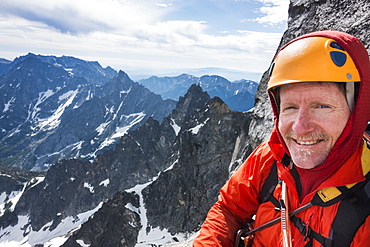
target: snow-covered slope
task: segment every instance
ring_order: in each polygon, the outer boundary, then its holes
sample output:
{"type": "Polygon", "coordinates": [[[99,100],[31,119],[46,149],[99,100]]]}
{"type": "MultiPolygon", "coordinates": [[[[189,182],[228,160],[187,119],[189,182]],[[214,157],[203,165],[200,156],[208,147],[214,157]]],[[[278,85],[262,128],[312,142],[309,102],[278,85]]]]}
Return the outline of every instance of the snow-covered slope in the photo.
{"type": "Polygon", "coordinates": [[[81,77],[84,73],[80,64],[76,70],[71,61],[77,60],[70,58],[58,59],[54,57],[37,56],[30,54],[13,61],[13,66],[0,80],[0,95],[2,99],[0,106],[0,163],[35,170],[46,170],[59,159],[66,158],[80,157],[86,159],[93,159],[104,150],[112,149],[119,138],[130,130],[139,126],[149,117],[154,117],[160,121],[173,110],[176,102],[172,100],[164,100],[139,84],[134,82],[122,70],[112,78],[105,77],[106,71],[95,63],[86,69],[85,73],[89,77],[81,77]],[[104,78],[105,82],[100,86],[93,83],[100,78],[104,78]],[[92,68],[96,68],[94,80],[93,77],[92,68]]]}

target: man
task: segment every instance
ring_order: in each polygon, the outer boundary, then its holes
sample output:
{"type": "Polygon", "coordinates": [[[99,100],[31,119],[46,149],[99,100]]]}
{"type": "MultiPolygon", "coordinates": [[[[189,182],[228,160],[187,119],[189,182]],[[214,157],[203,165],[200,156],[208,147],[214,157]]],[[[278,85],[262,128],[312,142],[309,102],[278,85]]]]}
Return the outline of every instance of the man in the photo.
{"type": "Polygon", "coordinates": [[[370,152],[367,141],[363,137],[370,115],[370,65],[367,51],[358,39],[345,33],[332,31],[322,31],[308,34],[291,41],[279,51],[271,65],[268,92],[274,115],[275,127],[268,142],[260,145],[221,189],[219,199],[210,210],[200,232],[193,245],[197,246],[234,246],[236,234],[244,222],[251,222],[255,229],[252,246],[370,246],[370,199],[370,184],[365,176],[370,169],[370,152]],[[266,228],[264,223],[279,219],[266,228]],[[287,211],[295,215],[287,218],[287,211]]]}

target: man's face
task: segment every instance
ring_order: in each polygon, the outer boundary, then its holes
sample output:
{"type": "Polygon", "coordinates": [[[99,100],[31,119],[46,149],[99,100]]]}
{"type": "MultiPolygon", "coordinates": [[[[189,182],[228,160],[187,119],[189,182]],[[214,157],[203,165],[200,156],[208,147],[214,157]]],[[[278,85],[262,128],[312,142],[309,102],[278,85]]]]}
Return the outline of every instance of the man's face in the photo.
{"type": "Polygon", "coordinates": [[[300,83],[281,86],[280,93],[280,111],[278,128],[290,152],[294,164],[301,168],[310,169],[322,164],[328,156],[330,151],[341,134],[349,118],[350,111],[345,98],[344,93],[340,91],[337,85],[333,83],[321,83],[312,82],[308,83],[300,83]]]}

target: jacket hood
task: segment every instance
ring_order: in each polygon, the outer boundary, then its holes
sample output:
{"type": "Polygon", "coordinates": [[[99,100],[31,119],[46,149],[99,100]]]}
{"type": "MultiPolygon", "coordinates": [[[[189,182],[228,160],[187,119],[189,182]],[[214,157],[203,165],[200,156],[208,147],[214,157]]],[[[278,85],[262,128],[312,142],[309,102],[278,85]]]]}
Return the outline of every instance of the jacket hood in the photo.
{"type": "MultiPolygon", "coordinates": [[[[320,31],[307,34],[299,37],[293,40],[280,49],[280,51],[293,42],[308,37],[325,37],[335,40],[351,57],[359,73],[361,79],[357,96],[355,100],[355,104],[345,128],[333,147],[324,163],[314,168],[318,170],[329,166],[338,167],[352,155],[357,149],[361,145],[363,134],[370,118],[370,65],[368,53],[361,41],[349,34],[337,31],[320,31]]],[[[286,153],[290,155],[289,151],[281,135],[278,130],[279,110],[275,100],[275,93],[273,90],[269,90],[268,92],[274,115],[275,129],[279,141],[283,147],[286,153]]]]}

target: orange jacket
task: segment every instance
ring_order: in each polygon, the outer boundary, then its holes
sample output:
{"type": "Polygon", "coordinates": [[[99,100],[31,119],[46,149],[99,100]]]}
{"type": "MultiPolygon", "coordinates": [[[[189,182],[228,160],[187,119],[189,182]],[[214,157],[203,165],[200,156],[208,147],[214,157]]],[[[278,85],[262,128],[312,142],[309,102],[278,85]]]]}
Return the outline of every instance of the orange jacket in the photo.
{"type": "MultiPolygon", "coordinates": [[[[286,182],[288,190],[288,195],[289,211],[292,211],[306,204],[311,201],[317,190],[329,187],[336,187],[359,182],[365,180],[362,170],[361,161],[363,147],[359,146],[356,152],[328,179],[322,183],[316,191],[309,194],[300,202],[294,180],[290,172],[289,168],[285,168],[281,163],[282,158],[284,154],[284,150],[277,140],[276,132],[273,132],[270,141],[259,146],[249,157],[245,162],[223,187],[220,192],[219,200],[210,210],[200,232],[200,234],[194,241],[193,246],[221,246],[225,247],[234,245],[235,236],[244,221],[251,221],[253,215],[255,215],[254,228],[274,219],[280,217],[280,212],[274,210],[275,206],[270,202],[260,204],[259,200],[261,189],[271,169],[274,160],[277,160],[278,174],[279,178],[286,182]]],[[[329,237],[332,223],[337,211],[339,202],[327,207],[313,206],[301,212],[296,215],[308,226],[325,237],[329,237]]],[[[282,236],[280,223],[256,233],[252,246],[282,246],[281,241],[282,236]]],[[[350,247],[359,246],[370,246],[370,217],[368,217],[365,222],[358,230],[350,247]]],[[[308,240],[304,241],[304,237],[291,222],[291,233],[293,246],[297,247],[304,246],[308,240]]],[[[274,192],[274,198],[281,198],[281,189],[278,185],[274,192]]],[[[314,240],[313,247],[322,245],[314,240]]]]}

